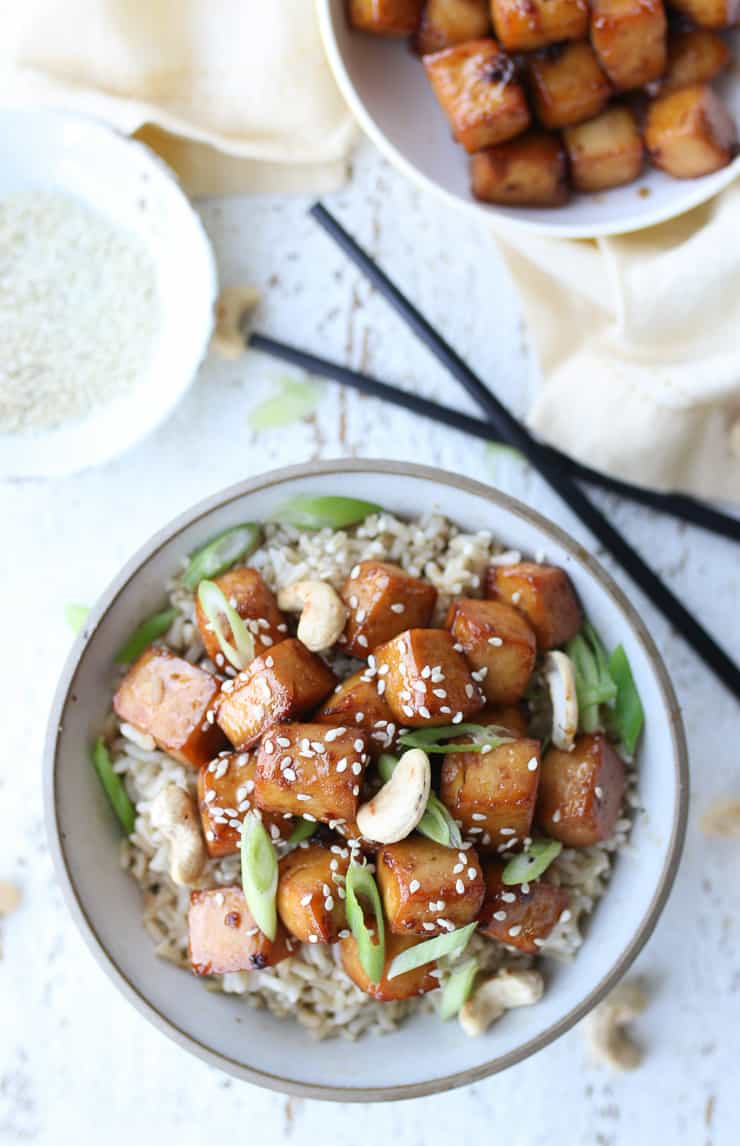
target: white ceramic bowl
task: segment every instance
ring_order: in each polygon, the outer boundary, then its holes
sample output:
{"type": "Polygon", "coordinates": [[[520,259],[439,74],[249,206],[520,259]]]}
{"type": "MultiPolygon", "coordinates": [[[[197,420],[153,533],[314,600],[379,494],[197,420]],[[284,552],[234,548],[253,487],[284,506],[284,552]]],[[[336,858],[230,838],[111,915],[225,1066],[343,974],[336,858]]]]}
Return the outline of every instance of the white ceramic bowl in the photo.
{"type": "Polygon", "coordinates": [[[123,994],[161,1030],[208,1062],[250,1082],[310,1097],[364,1101],[418,1096],[470,1082],[511,1065],[541,1048],[581,1018],[622,975],[651,933],[674,879],[683,840],[687,802],[687,767],[684,737],[676,699],[654,644],[630,604],[587,551],[526,507],[484,485],[430,469],[396,462],[342,461],[292,467],[242,483],[196,506],[158,534],[130,560],[95,607],[62,675],[50,718],[45,765],[46,822],[53,855],[68,904],[93,953],[123,994]],[[648,717],[640,754],[639,798],[645,811],[636,818],[629,851],[619,857],[609,891],[590,923],[585,944],[573,964],[548,966],[546,995],[537,1006],[513,1011],[481,1038],[467,1038],[455,1022],[442,1025],[436,1016],[418,1016],[390,1036],[366,1039],[352,1049],[341,1038],[316,1044],[298,1024],[283,1022],[232,997],[207,992],[200,980],[157,958],[142,925],[139,889],[118,864],[119,833],[94,772],[84,761],[111,701],[112,655],[143,617],[162,606],[164,583],[184,555],[227,526],[243,520],[263,520],[286,498],[298,493],[336,493],[367,498],[405,516],[436,508],[468,529],[489,528],[507,544],[532,554],[543,549],[548,559],[568,569],[586,609],[608,645],[624,642],[648,717]]]}
{"type": "MultiPolygon", "coordinates": [[[[740,155],[731,165],[714,174],[693,181],[676,180],[649,166],[635,184],[594,195],[575,195],[568,205],[551,209],[494,207],[477,202],[470,193],[466,152],[451,138],[449,123],[431,91],[419,59],[410,52],[405,40],[383,39],[351,30],[346,19],[346,0],[317,0],[321,31],[330,64],[341,91],[363,130],[400,170],[413,180],[485,219],[503,233],[517,229],[559,238],[586,238],[635,231],[672,218],[708,200],[740,174],[740,155]]],[[[736,64],[717,85],[740,125],[740,72],[736,64]]],[[[732,36],[735,55],[740,54],[740,32],[732,36]]]]}
{"type": "Polygon", "coordinates": [[[159,425],[189,386],[205,353],[210,337],[217,279],[211,248],[198,218],[169,169],[149,149],[92,120],[46,109],[0,109],[0,137],[3,159],[0,169],[0,198],[30,189],[61,190],[78,198],[98,212],[142,238],[154,261],[163,314],[161,334],[146,372],[126,394],[100,407],[83,420],[35,434],[0,434],[0,477],[58,477],[104,461],[136,443],[159,425]]]}

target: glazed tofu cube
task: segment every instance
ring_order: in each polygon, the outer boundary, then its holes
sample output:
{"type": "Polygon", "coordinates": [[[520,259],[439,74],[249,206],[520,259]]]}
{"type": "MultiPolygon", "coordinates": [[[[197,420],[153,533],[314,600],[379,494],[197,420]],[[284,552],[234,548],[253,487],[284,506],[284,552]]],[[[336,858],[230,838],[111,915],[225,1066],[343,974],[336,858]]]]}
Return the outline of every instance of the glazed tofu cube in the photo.
{"type": "Polygon", "coordinates": [[[581,847],[603,842],[613,834],[622,803],[625,786],[625,771],[623,761],[602,733],[579,736],[571,753],[550,747],[543,760],[537,809],[537,821],[546,833],[570,847],[581,847]]]}
{"type": "Polygon", "coordinates": [[[486,894],[479,918],[479,925],[477,933],[513,947],[527,954],[536,954],[553,929],[570,902],[570,897],[567,891],[553,884],[539,880],[527,884],[508,886],[503,883],[502,876],[505,865],[501,862],[492,860],[484,863],[484,874],[486,885],[486,894]]]}
{"type": "Polygon", "coordinates": [[[521,561],[517,564],[493,566],[489,569],[486,581],[486,596],[513,605],[525,616],[535,633],[539,650],[548,650],[562,645],[577,633],[582,621],[582,613],[568,575],[558,567],[521,561]]]}
{"type": "Polygon", "coordinates": [[[338,940],[340,932],[347,927],[344,894],[344,879],[349,861],[319,845],[313,845],[306,848],[298,848],[280,860],[277,905],[279,916],[288,931],[302,942],[330,944],[338,940]]]}
{"type": "Polygon", "coordinates": [[[462,851],[440,845],[419,835],[413,835],[400,842],[382,847],[376,855],[376,874],[386,918],[391,931],[400,934],[415,934],[426,938],[462,927],[476,918],[484,898],[484,883],[481,868],[476,853],[472,848],[462,851]]]}
{"type": "Polygon", "coordinates": [[[472,194],[477,200],[496,204],[552,207],[564,204],[569,197],[565,151],[558,135],[532,130],[514,139],[473,155],[470,160],[472,194]]]}
{"type": "Polygon", "coordinates": [[[699,27],[716,29],[733,27],[740,22],[740,0],[671,0],[671,7],[680,12],[699,27]]]}
{"type": "Polygon", "coordinates": [[[343,587],[341,595],[350,612],[341,643],[345,652],[361,659],[367,658],[379,646],[410,627],[425,627],[430,621],[437,600],[437,590],[429,583],[411,576],[397,566],[379,561],[365,561],[355,566],[343,587]]]}
{"type": "Polygon", "coordinates": [[[515,739],[522,739],[527,737],[527,719],[522,709],[518,705],[489,706],[477,715],[475,722],[483,726],[496,726],[503,729],[515,739]]]}
{"type": "Polygon", "coordinates": [[[554,45],[531,58],[528,69],[531,93],[537,118],[547,129],[556,129],[592,118],[603,109],[611,96],[611,86],[600,65],[593,49],[586,41],[567,44],[554,45]]]}
{"type": "Polygon", "coordinates": [[[376,661],[379,678],[386,682],[385,696],[397,722],[407,727],[438,726],[458,723],[479,711],[484,705],[483,695],[464,658],[454,647],[455,641],[448,631],[437,629],[413,629],[398,636],[377,650],[376,661]]]}
{"type": "Polygon", "coordinates": [[[401,1000],[424,994],[439,987],[439,980],[430,973],[436,969],[436,962],[427,963],[411,971],[388,980],[387,975],[388,969],[397,955],[422,941],[418,938],[396,935],[386,929],[385,942],[385,961],[383,975],[377,984],[370,980],[361,964],[355,939],[351,937],[342,940],[340,949],[343,969],[350,979],[371,997],[382,1002],[388,1002],[401,1000]]]}
{"type": "Polygon", "coordinates": [[[537,648],[535,635],[529,623],[515,608],[497,601],[470,599],[458,599],[451,604],[447,618],[447,625],[470,666],[476,671],[476,676],[489,704],[506,705],[515,703],[523,696],[535,664],[537,648]]]}
{"type": "Polygon", "coordinates": [[[414,38],[414,48],[421,55],[431,54],[457,44],[486,37],[490,30],[489,0],[426,0],[417,32],[414,38]]]}
{"type": "Polygon", "coordinates": [[[361,729],[313,723],[301,724],[278,724],[263,738],[259,749],[255,779],[254,800],[258,807],[273,814],[288,813],[336,826],[355,820],[363,774],[368,761],[367,734],[361,729]]]}
{"type": "MultiPolygon", "coordinates": [[[[278,608],[274,594],[270,591],[257,570],[247,567],[231,570],[215,580],[215,584],[219,587],[238,614],[246,623],[255,640],[255,650],[258,655],[286,638],[288,629],[285,618],[278,608]]],[[[196,622],[208,656],[221,669],[226,663],[217,638],[209,624],[196,594],[196,622]]],[[[224,618],[224,626],[227,637],[233,644],[233,638],[228,621],[224,618]]]]}
{"type": "Polygon", "coordinates": [[[521,134],[530,125],[530,116],[523,88],[517,77],[513,62],[493,39],[481,39],[452,47],[424,58],[424,66],[437,99],[449,118],[455,139],[471,154],[521,134]]]}
{"type": "Polygon", "coordinates": [[[529,836],[535,810],[540,774],[540,741],[526,738],[503,744],[489,752],[456,752],[445,755],[441,771],[440,798],[461,826],[464,833],[482,853],[508,849],[529,836]]]}
{"type": "Polygon", "coordinates": [[[383,679],[368,675],[367,670],[362,670],[348,678],[337,687],[334,692],[315,713],[313,719],[317,722],[337,725],[343,723],[350,727],[362,728],[367,732],[370,756],[376,757],[382,753],[391,750],[395,746],[397,727],[393,713],[385,699],[385,684],[383,679]]]}
{"type": "Polygon", "coordinates": [[[732,57],[727,43],[716,33],[708,29],[697,28],[669,33],[667,70],[659,83],[661,92],[671,91],[691,85],[708,83],[728,66],[732,57]]]}
{"type": "MultiPolygon", "coordinates": [[[[225,751],[198,772],[198,805],[209,857],[217,858],[238,853],[241,841],[241,826],[247,813],[254,810],[253,797],[257,753],[225,751]]],[[[286,838],[291,834],[295,823],[293,817],[281,815],[271,816],[264,812],[261,816],[264,825],[274,841],[286,838]]]]}
{"type": "Polygon", "coordinates": [[[351,26],[356,29],[382,36],[401,37],[411,34],[416,30],[421,14],[424,0],[348,0],[348,15],[351,26]]]}
{"type": "Polygon", "coordinates": [[[638,178],[644,166],[644,148],[634,115],[631,109],[620,105],[609,108],[593,120],[565,129],[563,136],[569,159],[573,185],[580,191],[593,192],[629,183],[638,178]]]}
{"type": "Polygon", "coordinates": [[[225,745],[223,734],[214,721],[214,713],[220,689],[219,681],[211,674],[161,647],[151,647],[141,655],[126,674],[113,699],[113,707],[119,719],[152,736],[160,749],[182,763],[198,767],[210,761],[225,745]]]}
{"type": "Polygon", "coordinates": [[[592,0],[591,31],[591,42],[610,81],[617,90],[627,90],[643,86],[659,78],[665,70],[667,57],[666,16],[662,0],[592,0]]]}
{"type": "Polygon", "coordinates": [[[286,639],[250,663],[246,670],[223,686],[217,717],[219,724],[233,745],[241,749],[251,746],[273,725],[281,721],[298,718],[308,713],[320,703],[335,686],[335,677],[321,658],[310,652],[298,639],[286,639]]]}
{"type": "Polygon", "coordinates": [[[532,51],[551,43],[573,40],[585,40],[588,36],[588,0],[496,0],[490,0],[495,32],[503,47],[509,51],[532,51]]]}
{"type": "Polygon", "coordinates": [[[274,941],[270,941],[257,927],[250,913],[242,889],[235,887],[191,891],[188,921],[191,966],[196,975],[223,974],[234,971],[263,969],[274,966],[291,954],[291,942],[280,924],[274,941]]]}
{"type": "Polygon", "coordinates": [[[651,102],[648,108],[645,125],[645,143],[652,163],[676,178],[696,178],[718,170],[730,162],[737,148],[737,136],[735,124],[725,107],[709,86],[696,85],[660,96],[651,102]]]}

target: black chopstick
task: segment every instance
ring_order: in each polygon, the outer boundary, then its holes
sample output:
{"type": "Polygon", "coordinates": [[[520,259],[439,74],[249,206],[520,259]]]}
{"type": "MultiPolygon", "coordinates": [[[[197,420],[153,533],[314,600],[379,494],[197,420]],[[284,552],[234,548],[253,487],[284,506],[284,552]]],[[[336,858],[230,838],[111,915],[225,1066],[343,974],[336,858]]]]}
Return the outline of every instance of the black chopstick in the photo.
{"type": "MultiPolygon", "coordinates": [[[[487,422],[389,384],[378,379],[266,335],[252,332],[247,339],[251,347],[309,372],[415,413],[488,442],[496,441],[495,432],[487,422]]],[[[637,486],[592,469],[553,448],[540,443],[540,447],[559,471],[630,500],[740,543],[740,520],[695,499],[681,495],[667,494],[637,486]]]]}
{"type": "Polygon", "coordinates": [[[727,654],[593,503],[567,473],[561,472],[526,429],[495,396],[384,273],[375,262],[320,203],[311,208],[311,215],[373,285],[441,364],[457,379],[485,413],[499,438],[523,453],[543,478],[609,551],[625,570],[736,698],[740,700],[740,669],[727,654]]]}

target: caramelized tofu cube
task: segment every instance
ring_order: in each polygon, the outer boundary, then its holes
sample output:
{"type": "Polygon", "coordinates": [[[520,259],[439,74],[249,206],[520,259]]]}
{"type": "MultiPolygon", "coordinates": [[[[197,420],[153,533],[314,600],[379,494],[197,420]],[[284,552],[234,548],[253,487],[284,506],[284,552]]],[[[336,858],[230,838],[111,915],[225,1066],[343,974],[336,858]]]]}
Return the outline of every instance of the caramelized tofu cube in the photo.
{"type": "Polygon", "coordinates": [[[455,46],[425,57],[424,66],[437,99],[449,118],[455,139],[471,154],[521,134],[530,125],[530,116],[523,88],[517,77],[514,64],[493,39],[480,39],[455,46]]]}
{"type": "Polygon", "coordinates": [[[344,634],[343,649],[350,654],[361,659],[367,658],[379,646],[410,627],[425,627],[430,621],[437,599],[437,590],[429,583],[410,576],[398,566],[378,561],[364,561],[357,565],[343,587],[341,595],[350,612],[344,634]]]}
{"type": "Polygon", "coordinates": [[[625,771],[623,761],[602,733],[579,736],[571,753],[549,748],[542,765],[537,813],[537,821],[546,833],[569,847],[583,847],[603,842],[613,834],[622,803],[625,787],[625,771]]]}
{"type": "Polygon", "coordinates": [[[590,44],[585,41],[553,46],[531,58],[529,65],[530,89],[537,118],[547,129],[556,129],[592,118],[603,109],[611,96],[611,87],[590,44]]]}
{"type": "Polygon", "coordinates": [[[343,969],[350,979],[359,987],[374,999],[383,1002],[397,1001],[424,994],[439,987],[439,980],[430,973],[436,968],[436,962],[427,963],[411,971],[388,980],[387,975],[388,969],[397,955],[420,942],[420,939],[393,934],[386,930],[385,943],[385,961],[383,975],[377,984],[370,980],[360,962],[356,940],[352,937],[342,940],[340,949],[343,969]]]}
{"type": "Polygon", "coordinates": [[[473,848],[462,851],[440,845],[424,837],[413,835],[404,840],[381,848],[376,855],[376,873],[386,918],[391,931],[400,934],[414,934],[428,938],[462,927],[476,918],[484,898],[484,881],[479,861],[473,848]]]}
{"type": "Polygon", "coordinates": [[[740,23],[740,0],[671,0],[671,7],[680,12],[698,26],[702,28],[716,29],[733,27],[740,23]]]}
{"type": "Polygon", "coordinates": [[[507,51],[532,51],[551,43],[573,40],[585,40],[588,36],[588,0],[492,0],[491,4],[495,33],[507,51]]]}
{"type": "Polygon", "coordinates": [[[665,70],[667,61],[666,16],[662,0],[592,0],[591,42],[609,79],[617,90],[627,90],[643,86],[658,79],[665,70]]]}
{"type": "Polygon", "coordinates": [[[644,148],[634,115],[631,109],[621,106],[615,106],[608,109],[595,119],[566,129],[563,135],[569,158],[573,185],[580,191],[593,192],[629,183],[639,177],[644,163],[644,148]]]}
{"type": "MultiPolygon", "coordinates": [[[[241,843],[241,826],[246,815],[253,807],[253,796],[256,767],[256,753],[246,753],[226,752],[222,753],[198,772],[198,803],[207,850],[210,857],[217,858],[237,853],[241,843]]],[[[264,812],[260,818],[274,840],[287,838],[293,830],[295,820],[290,816],[271,816],[264,812]]]]}
{"type": "Polygon", "coordinates": [[[582,621],[582,613],[568,575],[558,567],[521,561],[517,564],[493,566],[488,571],[486,583],[487,597],[508,603],[522,612],[535,632],[539,649],[548,650],[562,645],[577,633],[582,621]]]}
{"type": "Polygon", "coordinates": [[[470,666],[475,670],[488,703],[493,704],[514,704],[523,696],[535,664],[537,647],[535,635],[527,620],[516,609],[497,601],[470,599],[458,599],[451,604],[447,618],[447,625],[470,666]]]}
{"type": "Polygon", "coordinates": [[[480,201],[504,205],[538,206],[549,207],[563,205],[569,198],[565,150],[558,135],[532,130],[514,139],[487,149],[472,156],[470,162],[472,195],[480,201]]]}
{"type": "Polygon", "coordinates": [[[448,631],[437,629],[413,629],[398,636],[377,650],[376,661],[379,678],[386,682],[385,696],[398,723],[409,727],[438,726],[458,723],[479,711],[484,705],[483,695],[464,658],[454,647],[454,639],[448,631]]]}
{"type": "Polygon", "coordinates": [[[340,931],[347,927],[345,902],[338,890],[344,891],[344,879],[349,861],[317,844],[306,848],[298,848],[280,860],[277,899],[277,907],[280,918],[289,932],[303,942],[330,944],[338,940],[340,931]]]}
{"type": "Polygon", "coordinates": [[[683,87],[709,82],[727,67],[732,57],[728,46],[721,36],[710,30],[699,28],[678,31],[670,33],[668,39],[668,57],[667,70],[660,82],[660,92],[677,90],[683,87]]]}
{"type": "Polygon", "coordinates": [[[568,892],[556,885],[539,880],[528,884],[508,886],[503,883],[502,876],[505,865],[498,861],[487,861],[484,865],[484,874],[486,885],[486,894],[479,918],[478,933],[513,947],[527,954],[536,954],[568,906],[570,899],[568,892]]]}
{"type": "Polygon", "coordinates": [[[502,728],[515,739],[523,739],[527,737],[527,720],[525,714],[518,705],[505,705],[488,707],[483,711],[476,715],[476,722],[484,727],[495,726],[502,728]]]}
{"type": "Polygon", "coordinates": [[[355,820],[363,774],[368,761],[367,734],[361,729],[312,723],[302,724],[277,724],[261,741],[257,761],[254,795],[255,803],[264,811],[276,814],[288,812],[307,819],[329,823],[332,827],[355,820]]]}
{"type": "Polygon", "coordinates": [[[282,926],[278,925],[275,941],[271,941],[258,929],[248,908],[242,889],[236,887],[191,891],[188,921],[191,966],[196,975],[223,974],[236,971],[261,969],[274,966],[291,954],[290,942],[282,926]]]}
{"type": "MultiPolygon", "coordinates": [[[[284,617],[278,608],[274,594],[270,591],[257,570],[247,567],[242,567],[231,571],[215,579],[215,583],[245,622],[255,641],[255,651],[259,655],[287,637],[287,625],[284,617]]],[[[196,622],[208,656],[220,668],[226,663],[217,638],[209,624],[196,593],[196,622]]],[[[228,621],[224,618],[224,625],[227,637],[233,644],[233,637],[228,621]]]]}
{"type": "Polygon", "coordinates": [[[525,738],[503,744],[489,752],[456,752],[445,755],[441,771],[440,798],[455,819],[461,824],[463,832],[483,853],[512,847],[529,835],[535,810],[540,773],[540,741],[525,738]]]}
{"type": "Polygon", "coordinates": [[[218,708],[218,723],[234,746],[241,749],[254,745],[270,727],[278,722],[303,716],[317,706],[335,686],[335,678],[322,659],[307,649],[299,640],[292,638],[281,642],[263,655],[254,659],[243,673],[224,684],[218,708]]]}
{"type": "Polygon", "coordinates": [[[486,37],[490,30],[489,0],[426,0],[417,32],[414,38],[414,48],[421,55],[431,54],[457,44],[486,37]]]}
{"type": "Polygon", "coordinates": [[[676,178],[694,178],[709,174],[727,165],[735,153],[738,144],[735,124],[725,107],[709,86],[696,85],[663,95],[650,102],[645,123],[645,142],[652,163],[676,178]]]}
{"type": "Polygon", "coordinates": [[[348,15],[351,26],[356,29],[382,36],[401,37],[411,34],[416,30],[421,14],[424,0],[348,0],[348,15]]]}
{"type": "Polygon", "coordinates": [[[214,721],[214,712],[220,689],[219,681],[211,674],[161,647],[151,647],[141,655],[126,674],[113,699],[113,707],[119,719],[152,736],[160,749],[182,763],[198,767],[210,761],[225,745],[223,734],[214,721]]]}
{"type": "Polygon", "coordinates": [[[337,687],[334,692],[315,713],[313,719],[317,722],[337,725],[344,723],[350,728],[357,727],[367,731],[370,756],[375,757],[395,747],[397,727],[394,716],[384,697],[385,687],[383,679],[368,675],[365,669],[348,678],[337,687]]]}

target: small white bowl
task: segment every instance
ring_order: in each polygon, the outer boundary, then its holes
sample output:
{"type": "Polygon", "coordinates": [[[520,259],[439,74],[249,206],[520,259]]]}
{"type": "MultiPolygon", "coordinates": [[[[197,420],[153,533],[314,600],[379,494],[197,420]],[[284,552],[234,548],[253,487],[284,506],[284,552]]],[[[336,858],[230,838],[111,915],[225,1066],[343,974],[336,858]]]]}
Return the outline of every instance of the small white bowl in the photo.
{"type": "Polygon", "coordinates": [[[527,507],[479,483],[413,464],[356,460],[303,465],[267,474],[213,496],[174,521],[134,555],[96,605],[68,660],[53,703],[46,744],[44,789],[47,831],[56,868],[68,905],[91,950],[114,983],[142,1014],[186,1049],[242,1079],[285,1092],[340,1101],[369,1101],[420,1096],[472,1082],[528,1057],[572,1026],[619,980],[646,941],[661,912],[676,873],[684,836],[688,795],[686,746],[676,697],[652,640],[625,596],[584,548],[527,507]],[[396,1032],[349,1047],[341,1038],[318,1043],[299,1025],[250,1008],[243,1000],[206,991],[198,979],[155,956],[153,943],[142,927],[140,890],[117,862],[120,834],[89,761],[89,747],[110,708],[114,653],[144,616],[162,607],[165,582],[187,553],[232,523],[267,519],[279,504],[296,493],[338,493],[370,499],[404,516],[437,509],[469,530],[489,529],[506,544],[532,554],[544,551],[548,560],[567,568],[587,611],[609,646],[624,643],[646,712],[646,726],[639,756],[639,800],[642,811],[636,818],[628,849],[619,856],[608,892],[589,923],[585,942],[574,963],[547,966],[547,993],[537,1006],[512,1011],[483,1037],[470,1040],[454,1022],[444,1024],[434,1015],[417,1016],[396,1032]]]}
{"type": "MultiPolygon", "coordinates": [[[[503,234],[514,229],[556,238],[590,238],[634,231],[671,219],[710,199],[740,174],[740,156],[720,172],[695,180],[676,180],[648,166],[638,182],[595,195],[575,195],[566,206],[555,208],[497,207],[476,202],[469,189],[468,158],[462,147],[453,141],[446,116],[435,99],[418,58],[411,53],[406,42],[354,32],[348,25],[345,0],[317,0],[321,31],[328,58],[338,84],[352,112],[367,135],[407,177],[489,222],[503,234]]],[[[716,86],[740,126],[740,72],[736,63],[716,86]]],[[[740,33],[733,34],[733,51],[740,54],[740,33]]]]}
{"type": "Polygon", "coordinates": [[[58,477],[103,462],[133,445],[161,424],[192,381],[206,351],[212,327],[217,278],[211,247],[199,220],[169,169],[147,148],[94,121],[56,111],[9,108],[0,110],[0,137],[4,159],[0,169],[0,198],[31,189],[64,191],[142,239],[154,261],[162,311],[161,333],[147,370],[127,393],[92,411],[86,418],[47,431],[19,434],[0,433],[0,477],[58,477]]]}

